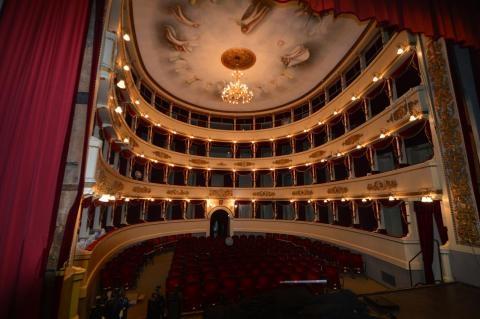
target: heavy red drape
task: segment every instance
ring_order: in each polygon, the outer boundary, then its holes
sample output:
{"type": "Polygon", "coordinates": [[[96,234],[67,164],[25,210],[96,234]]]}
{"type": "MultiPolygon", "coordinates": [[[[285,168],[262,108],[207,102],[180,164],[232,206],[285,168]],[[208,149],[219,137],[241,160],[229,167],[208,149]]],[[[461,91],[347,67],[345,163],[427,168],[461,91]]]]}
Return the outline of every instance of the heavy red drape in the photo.
{"type": "Polygon", "coordinates": [[[65,159],[64,151],[69,133],[84,44],[89,7],[89,0],[7,0],[1,14],[0,27],[0,140],[1,163],[0,168],[0,249],[2,260],[0,264],[0,313],[2,318],[38,318],[43,276],[55,221],[59,190],[65,159]]]}
{"type": "MultiPolygon", "coordinates": [[[[336,14],[349,13],[353,14],[361,20],[372,19],[403,29],[424,34],[435,38],[442,37],[480,50],[480,35],[479,12],[480,4],[478,0],[355,0],[299,0],[298,2],[305,3],[314,11],[319,13],[328,11],[332,11],[336,14]]],[[[297,0],[275,0],[283,3],[297,0]]]]}
{"type": "Polygon", "coordinates": [[[425,279],[426,283],[434,283],[434,275],[432,267],[434,252],[434,234],[433,221],[434,217],[441,241],[444,245],[448,240],[447,230],[444,226],[441,213],[440,201],[435,201],[432,203],[414,202],[414,207],[419,231],[420,245],[421,247],[424,266],[425,279]]]}

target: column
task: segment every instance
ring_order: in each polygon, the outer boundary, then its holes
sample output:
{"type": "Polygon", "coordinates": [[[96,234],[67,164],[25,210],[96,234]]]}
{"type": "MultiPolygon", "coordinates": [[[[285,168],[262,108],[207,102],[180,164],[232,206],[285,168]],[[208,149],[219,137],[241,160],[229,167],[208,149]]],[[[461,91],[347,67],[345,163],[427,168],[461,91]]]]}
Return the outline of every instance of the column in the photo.
{"type": "Polygon", "coordinates": [[[316,170],[316,166],[314,163],[312,166],[312,184],[316,184],[317,182],[316,170]]]}
{"type": "Polygon", "coordinates": [[[347,154],[349,155],[346,155],[347,165],[349,173],[349,179],[355,178],[355,174],[354,170],[353,159],[351,154],[347,154]]]}
{"type": "Polygon", "coordinates": [[[210,148],[211,144],[210,141],[207,141],[206,144],[206,156],[209,157],[210,155],[210,148]]]}
{"type": "Polygon", "coordinates": [[[312,113],[312,101],[310,100],[308,101],[309,111],[309,115],[313,114],[312,113]]]}
{"type": "Polygon", "coordinates": [[[293,202],[294,214],[294,221],[298,220],[299,217],[298,212],[298,202],[296,201],[293,202]]]}
{"type": "Polygon", "coordinates": [[[295,153],[295,136],[292,136],[290,139],[290,143],[292,151],[291,152],[291,153],[295,153]]]}
{"type": "Polygon", "coordinates": [[[150,125],[148,128],[148,142],[151,143],[152,143],[153,129],[154,128],[150,125]]]}
{"type": "Polygon", "coordinates": [[[143,181],[145,182],[149,182],[150,178],[150,175],[151,165],[150,161],[147,161],[144,167],[143,177],[143,181]]]}
{"type": "Polygon", "coordinates": [[[119,164],[120,158],[119,152],[115,152],[114,157],[114,161],[113,166],[118,172],[119,168],[119,164]]]}
{"type": "Polygon", "coordinates": [[[252,177],[253,181],[253,188],[256,188],[256,172],[255,168],[252,172],[253,176],[252,175],[253,179],[252,177]]]}
{"type": "MultiPolygon", "coordinates": [[[[189,138],[187,138],[186,143],[186,154],[190,154],[191,143],[191,139],[189,138]]],[[[189,113],[190,115],[190,112],[189,113]]]]}
{"type": "Polygon", "coordinates": [[[188,180],[190,172],[190,170],[188,169],[184,169],[184,185],[187,186],[188,186],[188,180]]]}
{"type": "Polygon", "coordinates": [[[342,91],[345,90],[346,86],[347,88],[346,80],[344,72],[342,75],[341,73],[341,83],[342,91]]]}
{"type": "Polygon", "coordinates": [[[367,121],[371,118],[371,114],[370,107],[368,99],[363,99],[363,109],[365,116],[366,121],[367,121]]]}
{"type": "Polygon", "coordinates": [[[275,157],[276,155],[276,145],[275,141],[272,141],[272,156],[275,157]]]}
{"type": "Polygon", "coordinates": [[[252,209],[253,207],[252,216],[253,214],[252,218],[255,219],[256,219],[256,202],[254,199],[252,202],[252,209]]]}
{"type": "Polygon", "coordinates": [[[99,231],[102,229],[101,224],[101,218],[102,213],[101,206],[95,206],[94,216],[93,229],[94,232],[99,231]]]}
{"type": "Polygon", "coordinates": [[[363,72],[365,69],[367,65],[366,64],[366,60],[364,54],[359,55],[359,58],[361,70],[363,72]]]}
{"type": "Polygon", "coordinates": [[[408,233],[406,237],[410,239],[418,239],[418,230],[416,222],[416,218],[414,216],[415,212],[414,211],[414,202],[412,201],[404,201],[405,205],[406,219],[407,219],[408,233]]]}
{"type": "Polygon", "coordinates": [[[167,136],[167,149],[170,150],[171,150],[172,136],[173,135],[169,133],[167,136]]]}
{"type": "Polygon", "coordinates": [[[276,177],[277,177],[276,171],[274,168],[272,171],[273,187],[276,187],[277,185],[276,177]]]}
{"type": "Polygon", "coordinates": [[[349,130],[348,115],[346,111],[342,113],[342,120],[344,127],[345,132],[348,132],[349,130]]]}
{"type": "Polygon", "coordinates": [[[319,221],[319,217],[318,206],[316,201],[313,201],[314,213],[314,222],[318,222],[319,221]]]}
{"type": "Polygon", "coordinates": [[[314,148],[313,130],[310,130],[308,134],[309,145],[309,149],[314,148]]]}
{"type": "Polygon", "coordinates": [[[329,123],[326,124],[326,129],[327,141],[331,141],[332,139],[331,127],[329,123]]]}
{"type": "Polygon", "coordinates": [[[126,173],[126,177],[131,177],[131,173],[133,164],[133,158],[129,158],[127,161],[126,173]]]}
{"type": "Polygon", "coordinates": [[[376,152],[374,148],[372,146],[368,146],[369,158],[370,163],[371,171],[374,172],[378,171],[377,164],[376,156],[376,152]]]}
{"type": "Polygon", "coordinates": [[[389,78],[385,81],[387,81],[388,93],[389,99],[391,105],[396,99],[396,90],[394,84],[393,86],[393,81],[395,81],[391,78],[389,78]]]}
{"type": "Polygon", "coordinates": [[[147,202],[145,199],[142,203],[140,213],[139,220],[141,221],[145,221],[146,212],[147,206],[147,202]]]}
{"type": "Polygon", "coordinates": [[[210,172],[208,169],[205,173],[205,186],[207,187],[209,186],[210,172]]]}
{"type": "Polygon", "coordinates": [[[128,203],[124,203],[122,206],[121,215],[121,219],[120,224],[124,225],[128,225],[127,221],[127,217],[128,209],[127,210],[128,203]]]}
{"type": "Polygon", "coordinates": [[[187,201],[182,201],[182,217],[184,220],[188,218],[186,218],[187,208],[187,201]]]}
{"type": "Polygon", "coordinates": [[[113,227],[113,206],[107,206],[106,215],[107,213],[106,220],[106,227],[113,227]]]}
{"type": "Polygon", "coordinates": [[[352,220],[352,225],[357,225],[361,222],[359,220],[358,209],[358,205],[355,200],[353,200],[351,201],[352,207],[352,214],[353,212],[352,220]]]}
{"type": "Polygon", "coordinates": [[[233,158],[236,158],[237,156],[237,144],[235,143],[233,143],[233,158]]]}
{"type": "Polygon", "coordinates": [[[166,202],[165,199],[162,203],[161,208],[161,217],[165,222],[166,218],[166,202]]]}
{"type": "Polygon", "coordinates": [[[79,240],[85,239],[89,237],[88,223],[89,211],[89,207],[84,207],[82,210],[82,212],[79,230],[79,237],[78,235],[79,240]]]}
{"type": "Polygon", "coordinates": [[[404,142],[404,140],[402,136],[397,135],[393,138],[395,138],[395,147],[397,159],[400,166],[404,166],[408,164],[408,160],[407,160],[404,142]]]}
{"type": "Polygon", "coordinates": [[[164,184],[168,184],[168,178],[169,170],[169,166],[165,165],[164,168],[164,174],[163,178],[164,180],[164,184]]]}
{"type": "Polygon", "coordinates": [[[111,161],[109,161],[111,152],[111,150],[112,152],[110,143],[106,140],[103,141],[102,150],[102,155],[106,162],[108,163],[111,161]]]}
{"type": "Polygon", "coordinates": [[[374,202],[374,206],[376,214],[377,220],[378,225],[377,232],[384,233],[385,231],[384,221],[383,214],[381,207],[381,206],[378,200],[375,200],[374,202]]]}
{"type": "Polygon", "coordinates": [[[235,188],[236,186],[237,174],[235,170],[232,171],[233,179],[232,177],[233,183],[233,187],[235,188]]]}
{"type": "Polygon", "coordinates": [[[338,224],[338,214],[337,207],[338,209],[337,205],[335,201],[334,201],[331,203],[333,219],[333,224],[338,224]]]}
{"type": "Polygon", "coordinates": [[[277,201],[273,201],[273,208],[274,212],[273,216],[274,214],[273,219],[275,219],[276,221],[277,217],[277,201]]]}
{"type": "Polygon", "coordinates": [[[330,177],[330,181],[334,181],[335,179],[335,175],[333,162],[332,161],[328,161],[328,168],[330,177]]]}
{"type": "Polygon", "coordinates": [[[251,143],[252,157],[252,158],[256,158],[256,153],[257,147],[256,143],[251,143]]]}
{"type": "Polygon", "coordinates": [[[296,170],[295,168],[292,168],[292,172],[293,184],[295,186],[297,185],[297,181],[296,170]]]}

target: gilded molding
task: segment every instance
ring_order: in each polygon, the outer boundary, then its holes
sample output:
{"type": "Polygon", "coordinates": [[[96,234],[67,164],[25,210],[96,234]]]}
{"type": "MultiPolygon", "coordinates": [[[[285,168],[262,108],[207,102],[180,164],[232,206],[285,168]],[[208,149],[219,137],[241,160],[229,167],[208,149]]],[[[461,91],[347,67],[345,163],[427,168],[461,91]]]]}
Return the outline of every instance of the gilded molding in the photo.
{"type": "Polygon", "coordinates": [[[347,187],[343,187],[335,186],[336,187],[329,188],[327,189],[327,193],[330,194],[343,194],[348,192],[348,188],[347,187]]]}
{"type": "Polygon", "coordinates": [[[387,123],[394,122],[404,118],[414,110],[415,106],[419,105],[419,101],[416,99],[412,101],[406,101],[401,105],[396,108],[392,113],[387,121],[387,123]]]}
{"type": "Polygon", "coordinates": [[[376,181],[373,183],[371,183],[367,184],[367,190],[372,191],[380,191],[392,189],[397,187],[397,181],[395,180],[386,180],[382,181],[376,181]]]}
{"type": "Polygon", "coordinates": [[[309,155],[310,158],[317,158],[323,156],[325,153],[325,151],[321,150],[317,150],[319,151],[316,151],[309,155]]]}
{"type": "Polygon", "coordinates": [[[98,170],[96,178],[95,191],[98,193],[114,195],[112,194],[118,194],[124,187],[123,183],[115,180],[109,180],[106,173],[102,170],[98,170]]]}
{"type": "Polygon", "coordinates": [[[438,128],[437,132],[441,147],[445,173],[449,190],[449,199],[454,219],[455,232],[458,242],[463,244],[480,246],[480,234],[476,226],[478,221],[477,210],[473,197],[473,193],[469,181],[469,176],[468,165],[464,148],[463,147],[464,143],[461,130],[461,124],[457,112],[455,99],[450,84],[449,70],[447,68],[448,63],[444,52],[443,42],[429,39],[426,51],[426,57],[428,64],[428,71],[432,86],[436,123],[438,128]]]}
{"type": "Polygon", "coordinates": [[[290,159],[279,159],[277,160],[276,160],[272,162],[273,164],[282,165],[287,164],[292,162],[292,160],[290,159]]]}
{"type": "Polygon", "coordinates": [[[345,141],[341,144],[344,145],[351,145],[358,142],[363,135],[364,134],[359,133],[351,136],[344,140],[345,141]]]}
{"type": "Polygon", "coordinates": [[[200,165],[204,165],[209,164],[209,162],[205,160],[201,159],[189,159],[190,162],[194,164],[200,165]]]}
{"type": "Polygon", "coordinates": [[[159,151],[155,151],[152,153],[158,157],[158,158],[165,159],[170,159],[171,157],[171,156],[165,153],[159,151]]]}
{"type": "Polygon", "coordinates": [[[245,167],[249,167],[254,165],[254,162],[244,161],[238,161],[240,162],[236,162],[235,161],[234,166],[245,167]]]}
{"type": "Polygon", "coordinates": [[[292,195],[296,196],[300,196],[313,195],[313,191],[311,190],[295,190],[297,191],[292,191],[292,195]]]}
{"type": "Polygon", "coordinates": [[[216,190],[210,190],[209,192],[209,196],[216,197],[229,197],[233,196],[233,194],[232,190],[225,190],[220,189],[216,190]]]}
{"type": "Polygon", "coordinates": [[[256,191],[258,192],[254,192],[253,191],[252,196],[265,197],[271,197],[275,196],[275,192],[269,191],[256,191]]]}
{"type": "Polygon", "coordinates": [[[151,193],[152,189],[144,186],[141,187],[139,186],[134,186],[132,189],[133,192],[138,193],[151,193]]]}
{"type": "Polygon", "coordinates": [[[166,194],[171,195],[180,196],[185,195],[189,195],[189,191],[184,190],[172,189],[171,189],[166,191],[166,194]]]}

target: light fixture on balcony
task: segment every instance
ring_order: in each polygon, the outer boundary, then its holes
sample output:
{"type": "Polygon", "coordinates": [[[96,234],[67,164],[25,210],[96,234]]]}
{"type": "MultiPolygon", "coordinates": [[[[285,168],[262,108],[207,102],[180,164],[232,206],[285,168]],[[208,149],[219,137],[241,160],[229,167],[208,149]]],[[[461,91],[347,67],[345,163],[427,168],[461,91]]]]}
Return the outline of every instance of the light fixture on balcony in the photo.
{"type": "Polygon", "coordinates": [[[115,109],[115,112],[119,114],[120,114],[124,111],[123,110],[121,106],[117,106],[115,109]]]}
{"type": "Polygon", "coordinates": [[[375,73],[372,79],[373,82],[377,82],[380,78],[380,76],[376,74],[375,73]]]}
{"type": "Polygon", "coordinates": [[[433,202],[433,198],[430,196],[422,196],[421,198],[421,202],[427,203],[431,203],[433,202]]]}
{"type": "Polygon", "coordinates": [[[392,195],[391,194],[388,198],[389,201],[395,201],[395,197],[392,195]]]}
{"type": "Polygon", "coordinates": [[[123,68],[124,71],[129,71],[130,69],[129,65],[124,65],[123,68]]]}
{"type": "Polygon", "coordinates": [[[254,95],[252,91],[248,88],[247,84],[241,82],[240,80],[244,74],[241,70],[245,70],[253,66],[256,61],[256,56],[251,50],[244,48],[232,48],[227,50],[222,54],[221,59],[222,64],[233,71],[232,76],[234,81],[230,81],[224,88],[221,94],[222,100],[230,104],[246,104],[251,102],[254,95]]]}
{"type": "Polygon", "coordinates": [[[130,37],[129,34],[126,33],[123,35],[123,39],[128,42],[132,39],[130,37]]]}
{"type": "Polygon", "coordinates": [[[125,81],[123,80],[119,80],[121,81],[118,81],[116,85],[117,85],[117,87],[121,89],[125,89],[126,87],[125,81]]]}
{"type": "Polygon", "coordinates": [[[355,101],[359,98],[355,95],[352,95],[351,100],[351,101],[355,101]]]}
{"type": "Polygon", "coordinates": [[[129,143],[129,138],[127,137],[126,136],[123,140],[124,143],[127,144],[129,143]]]}
{"type": "Polygon", "coordinates": [[[110,195],[108,194],[103,194],[99,199],[100,202],[108,202],[110,199],[110,195]]]}

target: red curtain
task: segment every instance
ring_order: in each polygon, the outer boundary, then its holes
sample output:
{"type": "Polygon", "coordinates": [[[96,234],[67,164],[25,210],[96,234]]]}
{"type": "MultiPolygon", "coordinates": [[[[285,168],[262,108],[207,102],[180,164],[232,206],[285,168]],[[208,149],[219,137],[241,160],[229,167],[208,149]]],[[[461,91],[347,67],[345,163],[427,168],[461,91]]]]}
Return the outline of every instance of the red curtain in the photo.
{"type": "Polygon", "coordinates": [[[1,156],[0,175],[0,248],[2,259],[0,266],[0,312],[3,318],[39,318],[42,282],[58,206],[59,186],[62,179],[73,108],[85,39],[89,8],[89,0],[66,1],[62,0],[12,0],[5,3],[1,13],[0,26],[0,111],[0,152],[1,156]]]}
{"type": "MultiPolygon", "coordinates": [[[[332,11],[336,14],[349,13],[353,14],[361,20],[372,19],[403,29],[424,34],[435,38],[442,37],[480,50],[480,27],[479,21],[480,4],[478,0],[397,0],[299,0],[298,2],[304,3],[314,11],[320,13],[328,11],[332,11]]],[[[295,0],[275,0],[282,3],[289,2],[295,0]]]]}
{"type": "Polygon", "coordinates": [[[441,212],[440,201],[435,201],[432,203],[414,202],[414,208],[416,215],[419,232],[420,244],[421,247],[424,266],[425,279],[426,283],[434,283],[434,276],[432,267],[434,252],[434,239],[433,218],[435,218],[436,223],[442,245],[445,244],[448,240],[447,230],[443,223],[441,212]]]}

